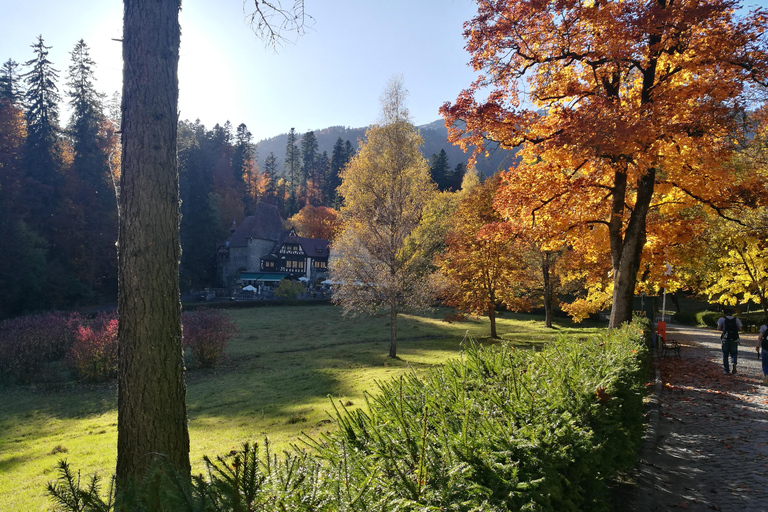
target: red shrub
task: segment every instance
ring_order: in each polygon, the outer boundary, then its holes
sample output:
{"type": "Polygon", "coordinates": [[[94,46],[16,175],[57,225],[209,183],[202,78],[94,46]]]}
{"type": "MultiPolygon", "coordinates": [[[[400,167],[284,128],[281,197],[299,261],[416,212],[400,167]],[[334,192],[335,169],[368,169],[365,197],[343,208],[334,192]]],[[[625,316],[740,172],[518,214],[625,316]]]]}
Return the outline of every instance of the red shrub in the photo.
{"type": "Polygon", "coordinates": [[[238,332],[235,322],[226,314],[219,310],[209,309],[201,309],[196,311],[182,313],[184,347],[190,348],[195,359],[201,367],[209,368],[215,366],[223,353],[231,337],[238,332]]]}
{"type": "Polygon", "coordinates": [[[25,316],[4,321],[0,326],[0,376],[4,380],[25,383],[35,381],[43,365],[50,362],[61,360],[69,350],[75,338],[74,334],[76,327],[83,318],[77,314],[66,314],[58,312],[51,312],[42,314],[25,316]]]}
{"type": "Polygon", "coordinates": [[[70,367],[79,380],[96,381],[104,381],[114,378],[117,374],[118,346],[118,320],[115,314],[102,314],[90,322],[79,325],[76,331],[75,340],[67,357],[67,361],[70,367]]]}

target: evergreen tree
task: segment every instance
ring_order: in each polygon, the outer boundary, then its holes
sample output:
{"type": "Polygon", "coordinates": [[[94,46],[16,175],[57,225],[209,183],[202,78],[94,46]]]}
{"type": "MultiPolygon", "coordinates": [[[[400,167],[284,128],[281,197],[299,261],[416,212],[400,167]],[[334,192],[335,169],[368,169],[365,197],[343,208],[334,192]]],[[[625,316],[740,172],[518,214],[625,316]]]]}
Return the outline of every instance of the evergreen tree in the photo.
{"type": "Polygon", "coordinates": [[[11,105],[18,105],[21,101],[23,94],[20,82],[20,77],[18,71],[18,63],[11,59],[5,62],[0,70],[0,100],[4,99],[9,101],[11,105]]]}
{"type": "Polygon", "coordinates": [[[242,189],[242,194],[245,211],[247,215],[258,198],[256,183],[257,179],[255,165],[255,150],[252,141],[252,134],[248,130],[246,125],[242,123],[237,128],[232,162],[232,166],[237,187],[242,189]]]}
{"type": "Polygon", "coordinates": [[[301,146],[302,169],[300,182],[305,185],[305,193],[304,202],[309,202],[310,191],[318,186],[319,177],[317,172],[318,144],[316,137],[313,131],[308,131],[301,137],[301,146]]]}
{"type": "MultiPolygon", "coordinates": [[[[23,76],[27,86],[25,96],[27,133],[22,154],[23,184],[21,188],[22,195],[20,203],[25,209],[24,219],[30,232],[38,235],[47,243],[48,255],[61,255],[63,249],[58,245],[63,233],[57,232],[56,213],[59,206],[61,187],[63,183],[62,162],[60,151],[59,103],[60,98],[56,84],[58,73],[47,58],[50,47],[44,45],[43,37],[39,35],[37,43],[31,45],[36,57],[24,64],[32,68],[23,76]]],[[[48,308],[64,305],[59,303],[64,294],[71,293],[79,283],[67,283],[69,276],[58,262],[55,266],[48,258],[46,281],[48,293],[44,295],[45,302],[37,307],[48,308]]]]}
{"type": "Polygon", "coordinates": [[[284,165],[289,186],[291,191],[294,192],[300,186],[299,177],[301,170],[301,155],[299,149],[296,144],[297,138],[295,128],[291,128],[287,138],[285,160],[284,165]]]}
{"type": "Polygon", "coordinates": [[[326,183],[330,174],[331,163],[327,151],[323,151],[317,158],[316,166],[318,179],[317,184],[317,189],[319,193],[318,202],[319,204],[314,206],[330,206],[331,203],[326,192],[328,187],[326,183]]]}
{"type": "Polygon", "coordinates": [[[213,188],[214,171],[218,160],[216,146],[213,142],[215,132],[207,132],[199,122],[194,123],[184,122],[180,123],[178,136],[179,180],[182,217],[180,227],[180,237],[182,248],[179,274],[181,290],[198,289],[212,285],[215,280],[215,245],[226,237],[225,222],[231,223],[232,219],[223,219],[219,205],[220,195],[213,188]]]}
{"type": "Polygon", "coordinates": [[[330,167],[328,171],[325,183],[325,203],[338,208],[339,198],[337,190],[341,182],[340,174],[343,169],[352,157],[354,153],[352,145],[348,139],[345,143],[339,136],[334,145],[330,161],[330,167]]]}
{"type": "Polygon", "coordinates": [[[263,171],[266,184],[264,193],[265,201],[280,206],[277,202],[277,190],[278,186],[277,182],[278,178],[277,160],[274,154],[271,152],[266,158],[264,164],[264,169],[263,171]]]}
{"type": "Polygon", "coordinates": [[[450,189],[454,191],[459,191],[462,187],[462,183],[465,175],[467,171],[466,165],[462,162],[456,165],[456,166],[452,172],[450,189]]]}
{"type": "Polygon", "coordinates": [[[45,192],[44,202],[50,203],[55,187],[58,183],[60,160],[58,152],[59,134],[59,104],[60,98],[56,84],[58,72],[47,58],[50,47],[45,45],[42,36],[38,36],[38,43],[31,45],[36,57],[24,64],[33,68],[22,76],[28,87],[25,95],[27,130],[26,146],[24,154],[26,171],[30,177],[36,180],[42,185],[51,189],[45,192]]]}
{"type": "Polygon", "coordinates": [[[64,242],[71,252],[68,257],[75,273],[93,291],[105,292],[101,285],[106,285],[111,293],[116,291],[116,264],[115,241],[117,234],[117,221],[116,202],[109,165],[109,141],[103,129],[106,122],[101,101],[103,96],[97,92],[94,83],[94,63],[89,54],[88,46],[81,39],[72,51],[67,83],[72,115],[68,131],[71,138],[73,152],[72,171],[66,187],[68,196],[75,202],[57,217],[59,221],[67,224],[61,230],[68,233],[64,242]]]}
{"type": "Polygon", "coordinates": [[[430,160],[430,174],[434,182],[437,184],[440,191],[445,191],[450,189],[452,184],[452,173],[448,161],[447,153],[442,148],[438,154],[433,154],[430,160]]]}

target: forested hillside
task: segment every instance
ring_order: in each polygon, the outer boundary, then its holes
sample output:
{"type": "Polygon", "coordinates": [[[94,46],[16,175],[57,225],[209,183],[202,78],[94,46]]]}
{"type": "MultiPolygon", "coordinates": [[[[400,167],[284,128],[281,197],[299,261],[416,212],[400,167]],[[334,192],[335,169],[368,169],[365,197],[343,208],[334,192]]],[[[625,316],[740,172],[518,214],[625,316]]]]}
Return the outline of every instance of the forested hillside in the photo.
{"type": "MultiPolygon", "coordinates": [[[[66,73],[48,58],[49,49],[41,36],[33,47],[32,58],[20,64],[10,58],[0,68],[0,232],[5,250],[0,251],[0,319],[28,312],[115,303],[117,289],[117,215],[116,186],[120,171],[120,97],[108,98],[97,88],[94,63],[84,40],[75,44],[66,73]]],[[[181,291],[215,286],[216,247],[227,239],[232,222],[240,223],[259,200],[277,205],[285,220],[307,205],[337,208],[343,203],[337,192],[341,171],[355,154],[366,128],[333,127],[298,134],[292,127],[287,133],[256,143],[245,124],[233,125],[228,120],[209,128],[198,122],[181,120],[178,133],[178,155],[181,204],[181,232],[182,254],[180,271],[181,291]]],[[[465,172],[468,155],[448,143],[442,120],[420,127],[423,157],[429,162],[431,176],[440,190],[458,190],[465,172]]],[[[487,176],[511,164],[512,153],[501,151],[479,161],[477,171],[487,176]]]]}
{"type": "MultiPolygon", "coordinates": [[[[445,151],[449,166],[454,167],[459,164],[467,165],[469,155],[464,153],[460,148],[447,142],[447,130],[442,120],[437,120],[431,123],[418,127],[424,140],[422,153],[428,160],[434,155],[439,155],[441,149],[445,151]]],[[[367,128],[352,128],[340,126],[334,126],[313,131],[317,139],[319,151],[331,153],[334,144],[338,138],[351,141],[355,148],[364,135],[367,128]]],[[[492,148],[488,157],[479,157],[476,168],[480,174],[487,177],[492,176],[499,168],[507,169],[513,164],[516,153],[492,148]]],[[[256,145],[258,163],[262,169],[266,159],[271,152],[276,156],[280,165],[282,165],[288,134],[284,133],[274,137],[260,141],[256,145]]]]}

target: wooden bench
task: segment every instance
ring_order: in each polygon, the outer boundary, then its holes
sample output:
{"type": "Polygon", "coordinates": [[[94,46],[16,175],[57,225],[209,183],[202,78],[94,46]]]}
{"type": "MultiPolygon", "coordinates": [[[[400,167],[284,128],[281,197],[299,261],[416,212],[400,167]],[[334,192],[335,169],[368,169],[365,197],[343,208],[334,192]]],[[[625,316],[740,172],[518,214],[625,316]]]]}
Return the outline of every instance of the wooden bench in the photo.
{"type": "Polygon", "coordinates": [[[661,335],[657,333],[657,337],[660,341],[661,356],[664,357],[666,356],[668,352],[673,352],[678,358],[681,357],[681,351],[680,353],[681,346],[679,342],[675,340],[667,339],[661,335]]]}

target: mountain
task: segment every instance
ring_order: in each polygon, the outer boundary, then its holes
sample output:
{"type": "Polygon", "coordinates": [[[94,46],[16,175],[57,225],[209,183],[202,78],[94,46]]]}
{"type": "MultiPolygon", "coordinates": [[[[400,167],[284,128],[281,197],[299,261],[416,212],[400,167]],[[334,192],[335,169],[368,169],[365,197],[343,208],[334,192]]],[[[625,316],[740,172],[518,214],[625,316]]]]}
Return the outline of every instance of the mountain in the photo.
{"type": "MultiPolygon", "coordinates": [[[[434,154],[438,154],[442,148],[446,151],[451,169],[460,163],[467,164],[469,155],[464,153],[460,148],[451,144],[447,140],[447,131],[442,120],[438,120],[418,127],[424,140],[422,152],[427,161],[434,154]]],[[[344,141],[349,140],[356,149],[363,138],[368,127],[352,128],[340,126],[334,126],[314,131],[318,144],[318,153],[326,151],[330,159],[334,144],[339,137],[344,141]]],[[[477,167],[479,173],[485,176],[491,176],[500,168],[507,168],[514,164],[515,158],[515,152],[493,148],[489,149],[490,156],[478,158],[477,167]]],[[[271,152],[276,156],[278,163],[278,168],[282,171],[287,141],[287,132],[274,137],[259,141],[256,146],[258,166],[263,169],[264,161],[271,152]]],[[[299,146],[303,133],[298,133],[299,146]]]]}

